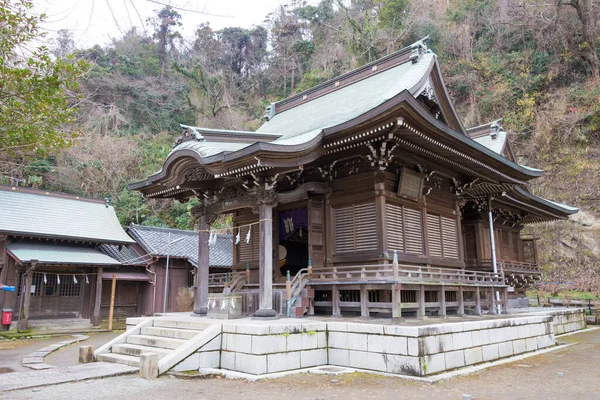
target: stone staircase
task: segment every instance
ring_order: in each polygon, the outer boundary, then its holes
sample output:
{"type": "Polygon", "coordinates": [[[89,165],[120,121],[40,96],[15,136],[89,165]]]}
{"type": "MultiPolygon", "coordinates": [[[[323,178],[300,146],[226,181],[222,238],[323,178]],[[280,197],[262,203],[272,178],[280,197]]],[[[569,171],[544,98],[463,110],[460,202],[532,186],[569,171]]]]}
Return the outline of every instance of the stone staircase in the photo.
{"type": "Polygon", "coordinates": [[[140,355],[143,353],[153,353],[157,354],[160,364],[160,360],[175,353],[179,348],[202,333],[211,324],[205,322],[162,319],[157,318],[145,322],[145,326],[139,326],[135,329],[127,332],[115,339],[114,343],[110,343],[103,351],[96,355],[96,360],[100,361],[118,363],[136,367],[140,367],[140,355]]]}

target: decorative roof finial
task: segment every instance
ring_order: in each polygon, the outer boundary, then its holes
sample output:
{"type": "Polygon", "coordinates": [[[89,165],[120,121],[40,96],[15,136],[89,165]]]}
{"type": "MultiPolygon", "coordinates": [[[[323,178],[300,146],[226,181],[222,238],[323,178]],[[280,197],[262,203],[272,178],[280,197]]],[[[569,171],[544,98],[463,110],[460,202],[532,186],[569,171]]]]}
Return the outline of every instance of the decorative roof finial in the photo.
{"type": "Polygon", "coordinates": [[[490,136],[494,139],[497,137],[499,133],[504,131],[503,126],[502,128],[501,122],[503,121],[503,117],[491,123],[493,124],[490,125],[491,133],[490,131],[490,136]]]}
{"type": "Polygon", "coordinates": [[[198,131],[195,127],[186,125],[180,124],[180,126],[182,129],[182,134],[177,140],[174,146],[172,147],[175,147],[180,144],[184,142],[192,140],[203,141],[204,137],[198,131]]]}
{"type": "Polygon", "coordinates": [[[427,36],[416,42],[411,45],[410,47],[412,50],[411,54],[409,58],[412,63],[416,63],[417,62],[420,55],[428,51],[428,48],[426,42],[429,38],[430,37],[428,34],[427,36]]]}
{"type": "Polygon", "coordinates": [[[266,113],[263,117],[264,120],[268,122],[275,114],[275,103],[271,103],[266,109],[266,113]]]}

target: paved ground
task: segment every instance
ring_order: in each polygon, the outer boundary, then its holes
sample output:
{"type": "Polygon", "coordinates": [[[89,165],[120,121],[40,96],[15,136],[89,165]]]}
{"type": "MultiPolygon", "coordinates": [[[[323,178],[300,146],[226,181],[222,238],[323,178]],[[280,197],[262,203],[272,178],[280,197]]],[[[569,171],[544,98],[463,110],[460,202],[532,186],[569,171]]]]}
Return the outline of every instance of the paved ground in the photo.
{"type": "MultiPolygon", "coordinates": [[[[71,336],[59,336],[50,338],[7,341],[0,341],[0,375],[9,372],[27,372],[31,370],[22,366],[20,361],[27,355],[47,346],[58,343],[71,338],[71,336]]],[[[107,333],[96,333],[86,334],[90,339],[65,347],[52,353],[44,359],[45,363],[56,366],[69,366],[78,364],[78,348],[82,345],[93,345],[97,347],[107,342],[122,332],[109,332],[107,333]]]]}
{"type": "Polygon", "coordinates": [[[109,398],[146,399],[154,398],[201,399],[232,399],[243,398],[247,400],[271,398],[319,400],[324,399],[378,399],[401,398],[424,399],[460,399],[464,393],[472,395],[474,399],[600,399],[600,329],[588,332],[565,337],[561,340],[578,343],[572,346],[516,362],[487,369],[471,375],[431,384],[359,373],[335,377],[305,374],[267,381],[251,382],[220,379],[204,379],[184,380],[166,376],[154,381],[142,380],[136,376],[125,376],[50,386],[36,389],[28,389],[2,393],[1,399],[59,399],[84,397],[88,400],[109,398]]]}

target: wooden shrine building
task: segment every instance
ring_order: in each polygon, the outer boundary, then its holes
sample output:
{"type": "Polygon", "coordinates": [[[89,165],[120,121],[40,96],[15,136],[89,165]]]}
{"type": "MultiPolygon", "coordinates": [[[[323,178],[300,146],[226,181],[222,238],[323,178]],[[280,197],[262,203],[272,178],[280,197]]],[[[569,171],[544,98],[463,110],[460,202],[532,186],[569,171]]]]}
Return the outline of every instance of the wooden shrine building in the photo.
{"type": "Polygon", "coordinates": [[[208,274],[208,250],[215,231],[210,226],[218,214],[233,213],[233,252],[234,271],[228,284],[234,292],[247,293],[247,310],[257,317],[273,317],[279,314],[302,315],[306,313],[417,316],[492,312],[496,312],[498,302],[507,305],[508,289],[520,290],[539,276],[534,241],[520,236],[524,224],[564,219],[576,209],[534,196],[528,184],[544,172],[518,164],[499,122],[466,130],[456,112],[443,81],[437,58],[422,41],[268,107],[264,124],[254,132],[209,129],[183,126],[183,133],[159,172],[131,186],[149,198],[199,199],[199,291],[196,297],[195,313],[206,313],[208,289],[218,287],[219,278],[208,274]],[[285,290],[286,272],[291,274],[290,290],[285,290]]]}
{"type": "MultiPolygon", "coordinates": [[[[14,310],[14,321],[20,318],[21,329],[26,329],[29,319],[76,318],[90,319],[94,325],[99,325],[101,314],[102,280],[112,278],[112,272],[117,273],[117,279],[148,283],[151,279],[145,272],[145,263],[140,263],[140,258],[129,246],[135,242],[122,229],[113,208],[105,201],[19,187],[0,186],[0,282],[17,287],[16,292],[0,292],[0,307],[14,310]],[[110,276],[102,275],[108,272],[110,276]]],[[[128,287],[118,284],[117,298],[129,296],[128,287]]],[[[130,303],[136,304],[135,293],[130,303]]]]}

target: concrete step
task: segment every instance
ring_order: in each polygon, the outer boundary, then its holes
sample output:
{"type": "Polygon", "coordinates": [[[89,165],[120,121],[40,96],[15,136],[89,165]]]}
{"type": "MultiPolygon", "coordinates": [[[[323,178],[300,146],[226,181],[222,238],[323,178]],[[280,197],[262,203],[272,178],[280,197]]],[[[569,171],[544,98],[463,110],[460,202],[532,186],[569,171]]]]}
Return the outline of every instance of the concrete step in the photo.
{"type": "Polygon", "coordinates": [[[137,367],[139,367],[139,357],[132,356],[128,355],[109,353],[104,353],[106,354],[101,354],[97,356],[97,361],[109,362],[127,365],[137,367]]]}
{"type": "Polygon", "coordinates": [[[184,320],[164,319],[156,318],[154,321],[153,326],[156,327],[172,328],[179,329],[183,329],[201,331],[213,324],[209,322],[196,321],[184,320]]]}
{"type": "Polygon", "coordinates": [[[171,349],[166,349],[155,347],[146,346],[131,344],[119,344],[112,346],[112,354],[120,354],[130,356],[139,357],[143,353],[156,353],[159,359],[171,353],[171,349]]]}
{"type": "Polygon", "coordinates": [[[165,337],[179,339],[190,339],[199,334],[202,331],[197,330],[179,329],[175,328],[155,327],[143,327],[141,330],[141,334],[145,335],[165,337]]]}
{"type": "Polygon", "coordinates": [[[152,347],[156,347],[166,349],[175,349],[182,345],[186,340],[172,338],[168,338],[156,336],[144,335],[131,335],[127,337],[127,344],[132,344],[152,347]]]}

